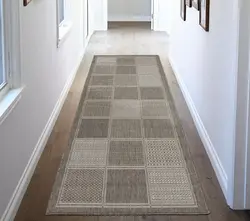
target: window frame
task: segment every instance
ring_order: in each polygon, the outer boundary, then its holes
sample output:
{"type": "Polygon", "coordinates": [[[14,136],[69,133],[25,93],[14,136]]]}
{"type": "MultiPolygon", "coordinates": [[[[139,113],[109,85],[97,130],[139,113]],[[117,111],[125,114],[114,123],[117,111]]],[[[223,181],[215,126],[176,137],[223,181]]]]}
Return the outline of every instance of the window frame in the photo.
{"type": "Polygon", "coordinates": [[[68,17],[68,4],[69,4],[67,0],[63,0],[64,4],[64,8],[63,13],[64,11],[63,21],[60,21],[60,6],[59,2],[60,0],[55,1],[57,2],[57,47],[59,48],[64,40],[70,31],[72,26],[72,24],[69,20],[68,17]]]}
{"type": "Polygon", "coordinates": [[[1,23],[2,43],[1,41],[2,47],[1,46],[2,51],[1,54],[2,52],[3,77],[4,81],[0,86],[0,101],[12,87],[11,78],[11,65],[10,61],[11,57],[11,30],[11,16],[9,12],[10,12],[11,6],[11,1],[8,1],[0,0],[0,8],[2,17],[1,18],[2,22],[1,23]]]}
{"type": "Polygon", "coordinates": [[[20,8],[24,6],[22,6],[22,1],[10,0],[1,0],[3,19],[2,21],[3,25],[4,36],[2,41],[4,42],[4,51],[3,58],[5,66],[5,78],[6,83],[0,91],[0,125],[13,109],[20,99],[22,92],[24,88],[21,83],[21,55],[20,32],[20,8]]]}
{"type": "Polygon", "coordinates": [[[60,25],[61,27],[65,21],[65,16],[66,12],[65,14],[66,4],[66,0],[57,0],[57,5],[58,3],[57,8],[57,15],[58,19],[57,17],[58,21],[57,22],[60,29],[60,25]],[[63,1],[63,19],[64,20],[60,21],[61,16],[60,15],[60,1],[63,1]]]}

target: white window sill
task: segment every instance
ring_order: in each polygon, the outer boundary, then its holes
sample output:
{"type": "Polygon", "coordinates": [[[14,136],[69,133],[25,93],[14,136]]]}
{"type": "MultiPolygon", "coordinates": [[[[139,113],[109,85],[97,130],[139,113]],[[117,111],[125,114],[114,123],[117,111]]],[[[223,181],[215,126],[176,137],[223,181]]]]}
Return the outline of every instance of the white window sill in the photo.
{"type": "Polygon", "coordinates": [[[64,23],[60,24],[59,28],[59,32],[58,35],[59,33],[58,43],[58,47],[62,46],[61,45],[65,40],[66,39],[70,32],[72,27],[72,23],[70,22],[62,22],[64,23]]]}
{"type": "Polygon", "coordinates": [[[23,87],[21,88],[13,89],[9,90],[5,96],[4,96],[2,100],[0,100],[0,126],[3,121],[4,121],[14,108],[19,101],[21,97],[21,94],[24,88],[23,87]]]}

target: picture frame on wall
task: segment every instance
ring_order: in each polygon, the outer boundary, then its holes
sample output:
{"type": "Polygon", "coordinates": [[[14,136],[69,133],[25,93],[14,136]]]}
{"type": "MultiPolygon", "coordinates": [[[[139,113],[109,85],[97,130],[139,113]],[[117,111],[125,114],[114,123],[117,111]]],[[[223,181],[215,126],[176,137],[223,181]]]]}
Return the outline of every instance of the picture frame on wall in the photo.
{"type": "Polygon", "coordinates": [[[200,10],[200,0],[192,0],[192,6],[198,10],[200,10]]]}
{"type": "Polygon", "coordinates": [[[181,1],[180,8],[180,15],[183,20],[186,21],[186,0],[179,0],[181,1]]]}
{"type": "Polygon", "coordinates": [[[192,0],[186,0],[186,6],[191,7],[192,7],[192,0]]]}
{"type": "Polygon", "coordinates": [[[208,32],[209,30],[209,21],[210,17],[209,12],[210,14],[210,0],[200,0],[200,4],[199,19],[200,26],[206,31],[208,32]]]}
{"type": "Polygon", "coordinates": [[[23,5],[26,6],[33,0],[23,0],[23,5]]]}

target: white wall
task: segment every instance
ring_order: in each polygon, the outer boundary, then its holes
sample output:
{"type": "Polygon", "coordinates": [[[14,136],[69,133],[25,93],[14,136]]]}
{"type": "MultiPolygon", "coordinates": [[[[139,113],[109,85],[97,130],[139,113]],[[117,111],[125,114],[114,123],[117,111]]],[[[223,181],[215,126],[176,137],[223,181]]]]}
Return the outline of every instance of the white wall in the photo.
{"type": "Polygon", "coordinates": [[[21,38],[21,50],[22,56],[21,60],[22,70],[22,83],[26,86],[24,90],[20,101],[4,122],[0,126],[0,148],[1,152],[0,157],[0,217],[3,215],[18,183],[37,145],[39,140],[63,90],[72,77],[84,51],[83,14],[83,0],[70,0],[70,16],[72,23],[72,28],[67,38],[63,43],[60,48],[57,48],[56,25],[56,1],[46,0],[41,1],[33,1],[26,7],[20,6],[21,38]]]}
{"type": "Polygon", "coordinates": [[[173,27],[175,15],[179,12],[179,1],[173,0],[159,0],[161,5],[160,6],[160,14],[162,15],[160,19],[160,26],[163,27],[163,31],[164,30],[170,35],[171,35],[173,27]]]}
{"type": "Polygon", "coordinates": [[[108,0],[108,20],[111,21],[150,21],[151,19],[151,0],[108,0]]]}
{"type": "Polygon", "coordinates": [[[170,59],[180,84],[201,136],[216,172],[225,195],[228,200],[232,190],[227,188],[232,181],[234,149],[234,141],[236,94],[237,52],[237,22],[237,12],[238,8],[235,0],[222,0],[220,1],[211,1],[210,14],[210,32],[205,32],[199,25],[199,15],[197,10],[188,8],[187,11],[187,21],[185,22],[180,19],[179,10],[174,11],[174,22],[172,32],[170,36],[170,59]]]}

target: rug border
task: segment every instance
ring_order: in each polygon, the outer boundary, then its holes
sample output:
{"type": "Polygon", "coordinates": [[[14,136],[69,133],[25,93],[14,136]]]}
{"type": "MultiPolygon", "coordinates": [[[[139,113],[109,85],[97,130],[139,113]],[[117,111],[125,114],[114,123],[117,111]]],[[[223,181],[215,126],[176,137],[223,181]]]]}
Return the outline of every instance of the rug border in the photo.
{"type": "Polygon", "coordinates": [[[204,194],[202,189],[202,185],[199,181],[198,175],[194,165],[186,138],[174,101],[167,79],[161,60],[159,55],[154,55],[94,55],[91,64],[81,95],[71,132],[68,143],[68,147],[64,154],[63,154],[59,169],[58,170],[51,193],[47,208],[46,215],[72,215],[77,216],[81,215],[88,216],[127,216],[154,215],[207,215],[210,213],[207,206],[204,194]],[[71,147],[77,127],[79,117],[82,111],[82,106],[87,94],[87,89],[90,82],[91,76],[94,66],[98,57],[120,57],[118,56],[125,57],[155,57],[158,65],[161,77],[173,117],[178,136],[186,163],[189,174],[193,187],[194,193],[196,197],[198,207],[173,208],[162,207],[154,208],[100,208],[68,207],[61,209],[56,207],[57,197],[59,193],[60,187],[63,177],[71,147]]]}

